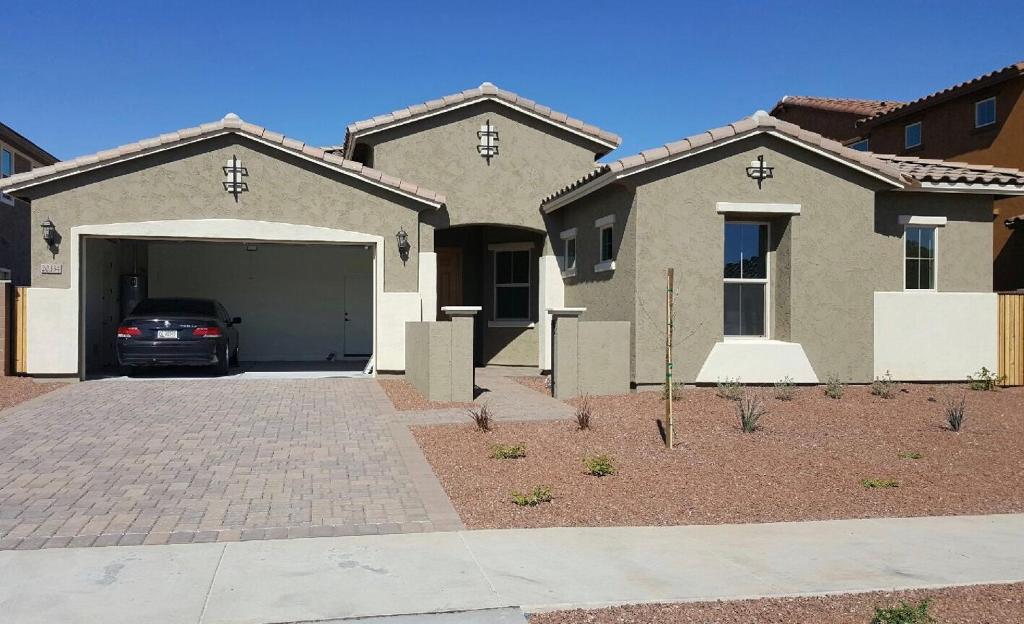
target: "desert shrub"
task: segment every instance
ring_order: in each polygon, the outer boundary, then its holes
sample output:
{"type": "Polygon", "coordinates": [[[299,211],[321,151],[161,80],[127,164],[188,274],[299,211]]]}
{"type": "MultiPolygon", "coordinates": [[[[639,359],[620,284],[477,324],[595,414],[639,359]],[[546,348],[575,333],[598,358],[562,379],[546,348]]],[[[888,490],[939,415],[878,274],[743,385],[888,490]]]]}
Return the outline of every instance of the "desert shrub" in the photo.
{"type": "Polygon", "coordinates": [[[789,401],[793,399],[795,392],[795,384],[792,378],[787,376],[780,380],[774,383],[774,389],[775,387],[774,395],[777,400],[784,401],[789,401]]]}
{"type": "Polygon", "coordinates": [[[945,408],[945,416],[948,428],[952,431],[957,432],[961,430],[965,414],[965,407],[966,399],[963,395],[958,398],[952,398],[948,399],[945,408]]]}
{"type": "Polygon", "coordinates": [[[864,487],[870,489],[886,489],[899,487],[899,482],[893,479],[865,478],[860,481],[860,484],[864,487]]]}
{"type": "Polygon", "coordinates": [[[920,452],[910,451],[902,452],[898,453],[899,459],[904,459],[915,460],[920,459],[924,456],[920,452]]]}
{"type": "Polygon", "coordinates": [[[755,395],[748,397],[744,397],[737,403],[737,411],[740,421],[742,431],[748,433],[757,431],[760,418],[769,412],[763,405],[759,396],[755,395]]]}
{"type": "Polygon", "coordinates": [[[719,397],[734,401],[738,401],[744,397],[744,387],[739,378],[733,379],[727,378],[718,382],[716,393],[719,397]]]}
{"type": "Polygon", "coordinates": [[[884,399],[890,399],[894,398],[898,387],[898,383],[893,378],[890,372],[886,371],[885,375],[878,377],[872,382],[871,393],[874,395],[884,399]]]}
{"type": "Polygon", "coordinates": [[[997,374],[983,366],[979,371],[967,377],[968,385],[971,390],[984,391],[993,391],[1005,381],[1005,377],[996,376],[997,374]]]}
{"type": "Polygon", "coordinates": [[[578,430],[589,430],[591,427],[591,419],[593,412],[593,403],[590,395],[584,395],[580,400],[575,410],[574,415],[577,425],[578,430]]]}
{"type": "MultiPolygon", "coordinates": [[[[682,399],[684,384],[680,382],[673,382],[671,387],[672,391],[672,401],[678,401],[682,399]]],[[[666,382],[662,384],[662,400],[665,401],[668,397],[668,383],[666,382]]]]}
{"type": "Polygon", "coordinates": [[[535,506],[541,503],[549,502],[553,499],[551,488],[546,486],[537,486],[531,491],[527,493],[512,492],[512,502],[518,506],[535,506]]]}
{"type": "Polygon", "coordinates": [[[592,476],[600,477],[614,475],[617,471],[611,459],[608,455],[601,454],[596,456],[585,458],[583,463],[586,469],[586,473],[592,476]]]}
{"type": "Polygon", "coordinates": [[[526,446],[523,444],[508,445],[502,444],[497,444],[492,449],[492,458],[497,459],[518,459],[526,456],[526,446]]]}
{"type": "Polygon", "coordinates": [[[487,405],[485,404],[477,408],[468,410],[474,422],[479,430],[483,432],[489,432],[492,428],[492,415],[487,405]]]}
{"type": "Polygon", "coordinates": [[[929,614],[930,599],[925,599],[915,605],[902,602],[898,606],[885,608],[875,607],[874,614],[870,624],[932,624],[938,621],[929,614]]]}
{"type": "Polygon", "coordinates": [[[845,390],[845,386],[838,375],[832,372],[827,378],[824,390],[826,396],[829,398],[838,400],[842,398],[845,390]]]}

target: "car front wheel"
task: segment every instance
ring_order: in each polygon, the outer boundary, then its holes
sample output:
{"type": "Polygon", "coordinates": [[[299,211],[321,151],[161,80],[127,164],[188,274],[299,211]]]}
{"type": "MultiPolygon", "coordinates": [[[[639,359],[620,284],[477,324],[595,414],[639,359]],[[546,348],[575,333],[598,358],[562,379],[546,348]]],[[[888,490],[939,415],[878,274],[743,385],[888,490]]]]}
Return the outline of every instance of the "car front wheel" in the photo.
{"type": "Polygon", "coordinates": [[[217,350],[217,364],[215,365],[215,369],[218,375],[227,375],[230,371],[230,362],[228,356],[228,348],[226,344],[217,350]]]}

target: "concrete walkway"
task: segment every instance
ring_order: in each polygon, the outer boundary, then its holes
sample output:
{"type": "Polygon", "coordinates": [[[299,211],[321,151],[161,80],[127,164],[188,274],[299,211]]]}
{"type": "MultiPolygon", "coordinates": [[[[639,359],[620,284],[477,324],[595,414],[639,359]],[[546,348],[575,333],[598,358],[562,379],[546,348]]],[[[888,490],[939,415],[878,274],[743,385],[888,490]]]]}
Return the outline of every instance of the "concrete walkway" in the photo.
{"type": "Polygon", "coordinates": [[[0,611],[5,622],[24,624],[72,621],[80,623],[270,623],[521,606],[527,610],[598,606],[613,603],[659,602],[828,593],[1024,581],[1024,514],[903,519],[876,519],[749,525],[613,528],[568,528],[491,531],[470,531],[203,544],[0,552],[0,611]]]}

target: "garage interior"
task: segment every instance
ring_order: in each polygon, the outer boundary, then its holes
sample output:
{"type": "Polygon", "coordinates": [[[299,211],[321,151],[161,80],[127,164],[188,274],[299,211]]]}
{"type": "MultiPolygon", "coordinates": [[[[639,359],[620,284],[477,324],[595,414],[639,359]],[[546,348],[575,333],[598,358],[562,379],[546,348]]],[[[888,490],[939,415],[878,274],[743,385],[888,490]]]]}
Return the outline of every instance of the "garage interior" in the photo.
{"type": "Polygon", "coordinates": [[[116,328],[140,297],[187,297],[217,299],[232,316],[242,317],[239,333],[241,371],[248,373],[314,373],[318,376],[350,376],[364,374],[373,351],[373,248],[363,245],[282,243],[259,241],[210,241],[87,237],[83,241],[81,304],[83,336],[81,369],[86,377],[107,376],[118,372],[115,350],[116,328]]]}

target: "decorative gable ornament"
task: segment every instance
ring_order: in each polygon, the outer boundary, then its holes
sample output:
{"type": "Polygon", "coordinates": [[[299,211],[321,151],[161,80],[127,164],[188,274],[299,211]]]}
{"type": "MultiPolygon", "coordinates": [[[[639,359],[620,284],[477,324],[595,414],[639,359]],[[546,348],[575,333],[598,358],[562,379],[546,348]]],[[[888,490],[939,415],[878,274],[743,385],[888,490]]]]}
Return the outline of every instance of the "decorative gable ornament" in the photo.
{"type": "Polygon", "coordinates": [[[746,169],[746,175],[757,182],[758,188],[761,189],[763,181],[767,179],[773,178],[773,172],[774,168],[766,165],[763,155],[758,155],[756,160],[751,162],[746,169]]]}
{"type": "Polygon", "coordinates": [[[242,178],[248,176],[247,170],[234,154],[223,168],[225,176],[223,184],[226,191],[232,194],[237,202],[240,193],[248,191],[248,185],[242,178]]]}
{"type": "Polygon", "coordinates": [[[478,153],[486,159],[488,166],[490,163],[490,159],[498,155],[499,151],[498,146],[498,132],[488,119],[480,128],[477,134],[479,142],[477,146],[478,153]]]}

